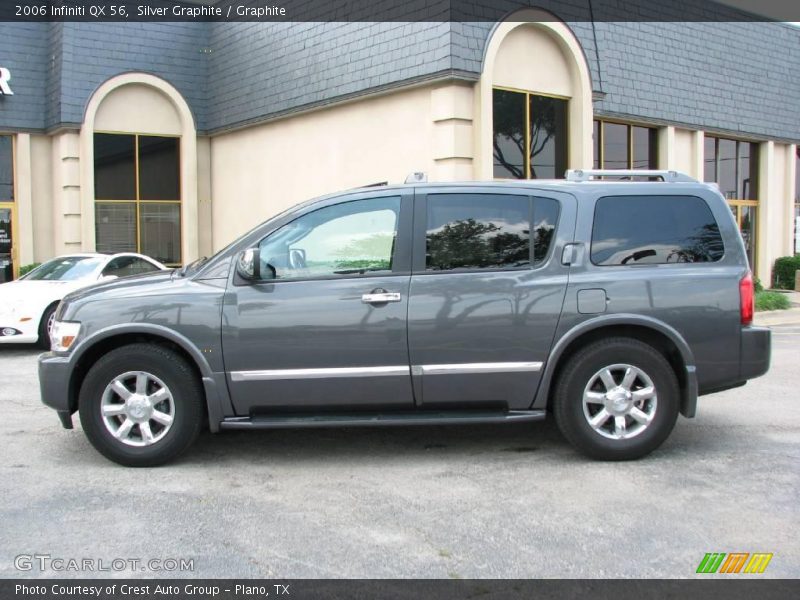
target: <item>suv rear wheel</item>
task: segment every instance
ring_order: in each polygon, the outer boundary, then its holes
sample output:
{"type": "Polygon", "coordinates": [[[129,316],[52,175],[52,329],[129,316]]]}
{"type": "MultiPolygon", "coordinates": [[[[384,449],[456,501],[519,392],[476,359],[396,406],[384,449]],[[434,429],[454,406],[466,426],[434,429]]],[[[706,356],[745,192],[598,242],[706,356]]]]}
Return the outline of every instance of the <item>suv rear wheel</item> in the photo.
{"type": "Polygon", "coordinates": [[[557,423],[564,436],[583,453],[593,458],[604,460],[627,460],[639,458],[653,451],[667,438],[674,427],[679,409],[679,387],[674,371],[663,355],[651,346],[638,340],[627,338],[611,338],[592,343],[569,358],[560,376],[555,390],[554,411],[557,423]]]}
{"type": "Polygon", "coordinates": [[[203,391],[197,377],[187,362],[174,352],[153,344],[134,344],[118,348],[103,356],[89,371],[82,385],[79,398],[80,421],[89,440],[98,451],[110,460],[126,466],[143,467],[155,466],[173,459],[187,449],[198,435],[204,415],[203,391]]]}

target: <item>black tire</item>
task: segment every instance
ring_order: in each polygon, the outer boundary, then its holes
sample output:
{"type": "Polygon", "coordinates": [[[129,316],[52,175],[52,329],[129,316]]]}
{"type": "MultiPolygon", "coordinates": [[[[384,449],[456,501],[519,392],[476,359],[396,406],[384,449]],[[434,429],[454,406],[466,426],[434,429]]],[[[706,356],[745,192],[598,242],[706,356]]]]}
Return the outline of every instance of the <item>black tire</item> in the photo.
{"type": "MultiPolygon", "coordinates": [[[[93,446],[105,457],[124,466],[137,467],[152,467],[171,461],[185,451],[195,440],[201,428],[205,414],[203,389],[198,377],[184,358],[169,350],[158,345],[141,343],[118,347],[102,357],[92,366],[82,384],[79,396],[79,411],[81,424],[87,437],[93,446]],[[104,393],[109,385],[116,379],[130,372],[142,372],[152,376],[147,385],[159,388],[162,382],[171,397],[171,405],[157,404],[165,412],[171,411],[172,420],[168,427],[153,421],[147,421],[148,432],[153,428],[162,427],[154,437],[163,436],[149,445],[132,446],[131,443],[143,443],[145,437],[138,423],[128,429],[130,438],[124,443],[115,437],[109,429],[115,422],[121,426],[131,415],[121,415],[112,419],[112,425],[107,425],[101,413],[104,393]]],[[[112,392],[111,397],[127,406],[120,396],[116,396],[112,392]]],[[[137,381],[136,376],[130,376],[133,384],[137,381]]]]}
{"type": "Polygon", "coordinates": [[[39,323],[37,345],[41,348],[49,350],[51,346],[49,329],[48,324],[50,320],[53,316],[58,306],[58,303],[54,303],[45,310],[39,323]]]}
{"type": "MultiPolygon", "coordinates": [[[[617,337],[595,342],[582,349],[568,359],[556,383],[553,409],[558,426],[565,438],[585,455],[598,460],[631,460],[645,456],[660,446],[666,439],[674,427],[679,410],[680,392],[675,372],[662,354],[651,346],[636,339],[617,337]],[[645,374],[655,387],[655,404],[652,399],[641,401],[642,411],[636,413],[638,417],[652,410],[651,420],[645,425],[631,417],[610,412],[612,410],[625,410],[625,391],[620,392],[619,408],[609,400],[609,405],[590,403],[584,409],[584,393],[591,382],[602,387],[590,387],[589,392],[603,394],[608,388],[598,374],[610,365],[629,365],[645,374]],[[619,415],[634,428],[641,429],[631,437],[611,440],[607,435],[618,435],[622,430],[629,436],[635,429],[627,430],[625,422],[618,428],[607,420],[613,420],[619,415]],[[600,422],[606,414],[610,415],[600,427],[606,434],[601,433],[590,424],[589,418],[597,417],[600,422]],[[602,415],[597,414],[603,410],[607,411],[602,415]]],[[[616,384],[624,382],[624,370],[620,368],[611,371],[616,384]]],[[[629,386],[637,391],[650,387],[640,384],[645,379],[637,377],[635,385],[629,386]]]]}

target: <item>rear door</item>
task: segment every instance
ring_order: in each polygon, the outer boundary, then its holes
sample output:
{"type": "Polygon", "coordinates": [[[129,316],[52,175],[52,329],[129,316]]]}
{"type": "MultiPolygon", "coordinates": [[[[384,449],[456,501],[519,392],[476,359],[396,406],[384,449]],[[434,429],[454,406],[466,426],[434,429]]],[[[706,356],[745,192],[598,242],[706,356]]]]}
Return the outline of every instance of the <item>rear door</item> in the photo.
{"type": "Polygon", "coordinates": [[[568,194],[516,188],[452,188],[432,188],[422,195],[418,192],[415,204],[413,269],[409,305],[409,352],[417,402],[424,408],[442,408],[490,406],[526,409],[532,403],[560,315],[570,270],[560,262],[561,250],[572,238],[575,221],[575,198],[568,194]]]}

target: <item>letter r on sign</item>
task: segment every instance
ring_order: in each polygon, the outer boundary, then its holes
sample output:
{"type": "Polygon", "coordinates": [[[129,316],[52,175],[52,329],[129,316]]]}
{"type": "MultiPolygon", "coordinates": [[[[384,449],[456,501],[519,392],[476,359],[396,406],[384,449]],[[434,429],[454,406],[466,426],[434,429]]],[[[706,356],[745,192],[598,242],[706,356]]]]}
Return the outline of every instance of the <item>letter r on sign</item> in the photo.
{"type": "Polygon", "coordinates": [[[9,82],[11,78],[10,71],[6,68],[0,66],[0,94],[7,95],[13,95],[13,92],[10,87],[8,82],[9,82]]]}

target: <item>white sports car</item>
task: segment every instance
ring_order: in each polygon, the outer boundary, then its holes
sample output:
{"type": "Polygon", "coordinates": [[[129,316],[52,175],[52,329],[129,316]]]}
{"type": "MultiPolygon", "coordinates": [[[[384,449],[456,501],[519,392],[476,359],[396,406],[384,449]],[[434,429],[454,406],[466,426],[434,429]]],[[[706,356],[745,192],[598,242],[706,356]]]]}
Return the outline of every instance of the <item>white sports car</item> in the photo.
{"type": "Polygon", "coordinates": [[[0,343],[33,343],[38,341],[42,347],[50,348],[49,334],[56,308],[61,299],[69,292],[100,282],[122,277],[168,269],[164,265],[146,256],[133,253],[103,254],[91,253],[81,253],[57,257],[40,265],[17,280],[0,285],[0,343]]]}

